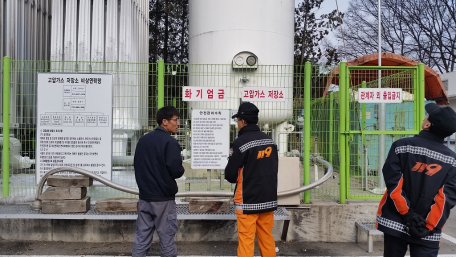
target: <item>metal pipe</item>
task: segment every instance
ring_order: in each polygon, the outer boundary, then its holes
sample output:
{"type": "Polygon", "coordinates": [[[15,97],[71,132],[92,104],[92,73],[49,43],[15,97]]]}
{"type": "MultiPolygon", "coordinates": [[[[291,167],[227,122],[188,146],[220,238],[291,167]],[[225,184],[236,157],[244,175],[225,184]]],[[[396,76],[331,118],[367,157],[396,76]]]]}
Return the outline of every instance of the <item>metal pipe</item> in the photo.
{"type": "Polygon", "coordinates": [[[161,58],[158,62],[158,82],[157,80],[158,86],[158,96],[157,103],[158,101],[157,108],[158,109],[164,107],[164,75],[165,67],[164,62],[161,58]]]}
{"type": "MultiPolygon", "coordinates": [[[[310,173],[309,175],[310,169],[310,140],[311,118],[310,119],[311,112],[311,104],[310,106],[311,98],[311,87],[310,89],[312,74],[312,67],[311,63],[307,61],[305,64],[304,85],[304,120],[303,151],[303,181],[306,186],[310,183],[310,173]]],[[[310,203],[310,192],[306,192],[304,195],[304,203],[310,203]]]]}
{"type": "Polygon", "coordinates": [[[10,122],[10,115],[9,117],[10,110],[10,59],[7,55],[3,59],[3,122],[3,133],[4,143],[2,149],[2,175],[3,173],[2,180],[3,186],[2,193],[4,197],[9,196],[9,160],[10,156],[9,149],[9,144],[10,122]]]}
{"type": "MultiPolygon", "coordinates": [[[[382,170],[383,164],[385,161],[385,146],[384,142],[386,142],[386,137],[383,133],[378,136],[378,160],[377,167],[378,165],[377,176],[377,188],[382,189],[385,187],[384,182],[382,170]]],[[[386,104],[384,103],[377,104],[378,108],[378,130],[383,131],[386,129],[386,104]]],[[[378,66],[380,67],[382,66],[381,53],[381,0],[378,0],[378,66]]],[[[378,71],[378,88],[382,88],[382,82],[381,68],[378,71]]]]}
{"type": "MultiPolygon", "coordinates": [[[[60,167],[51,170],[44,175],[40,180],[37,186],[36,192],[35,199],[31,206],[32,209],[37,210],[41,209],[41,200],[38,199],[39,195],[41,195],[43,187],[48,177],[56,173],[66,171],[74,172],[89,177],[98,181],[105,185],[121,191],[129,193],[139,195],[139,190],[123,186],[115,183],[100,176],[96,175],[89,171],[82,169],[74,167],[60,167]]],[[[319,180],[304,186],[298,188],[285,191],[277,192],[278,197],[287,196],[298,194],[315,187],[325,182],[328,178],[332,176],[333,168],[331,164],[320,157],[310,157],[314,159],[312,161],[318,162],[327,166],[328,172],[321,178],[319,180]]],[[[229,197],[233,196],[233,192],[215,191],[188,191],[184,192],[178,192],[175,197],[187,197],[191,196],[208,197],[229,197]]]]}
{"type": "Polygon", "coordinates": [[[33,163],[34,165],[35,161],[35,160],[29,158],[29,157],[25,156],[21,156],[20,151],[21,153],[21,143],[18,139],[13,136],[15,135],[10,135],[8,139],[2,135],[0,135],[0,146],[9,145],[9,148],[8,155],[10,159],[9,165],[14,169],[19,169],[30,168],[33,163]]]}
{"type": "Polygon", "coordinates": [[[105,185],[121,191],[138,195],[139,194],[139,190],[123,186],[115,183],[111,181],[100,176],[96,175],[89,171],[82,169],[74,167],[60,167],[51,170],[44,175],[40,180],[37,186],[34,204],[31,205],[32,209],[41,209],[41,202],[38,198],[41,193],[45,183],[48,177],[56,173],[64,171],[69,171],[83,175],[96,180],[100,182],[105,185]]]}
{"type": "Polygon", "coordinates": [[[334,109],[333,107],[334,97],[334,93],[332,92],[329,93],[330,98],[329,115],[329,149],[328,162],[331,163],[332,163],[333,143],[333,134],[334,134],[333,130],[334,126],[334,123],[333,118],[334,120],[333,113],[334,109]]]}
{"type": "Polygon", "coordinates": [[[339,121],[340,119],[339,126],[339,154],[340,158],[339,167],[340,165],[339,174],[339,180],[340,186],[339,190],[340,196],[340,203],[345,203],[346,195],[346,190],[345,186],[346,180],[345,181],[346,171],[346,144],[347,146],[346,133],[347,130],[346,125],[346,115],[347,111],[346,106],[346,94],[348,85],[346,85],[346,62],[341,62],[339,66],[339,121]]]}

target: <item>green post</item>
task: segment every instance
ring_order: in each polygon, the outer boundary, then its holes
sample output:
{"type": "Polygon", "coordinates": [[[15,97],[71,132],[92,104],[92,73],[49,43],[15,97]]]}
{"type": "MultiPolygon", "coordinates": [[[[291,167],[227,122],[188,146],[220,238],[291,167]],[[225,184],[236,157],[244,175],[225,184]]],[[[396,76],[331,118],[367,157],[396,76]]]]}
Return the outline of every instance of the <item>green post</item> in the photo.
{"type": "MultiPolygon", "coordinates": [[[[310,62],[305,62],[304,95],[304,132],[303,141],[304,139],[303,146],[304,146],[303,153],[303,181],[304,185],[308,185],[310,182],[309,172],[310,164],[310,134],[311,124],[310,113],[311,104],[310,106],[311,98],[310,100],[311,90],[311,83],[312,67],[310,62]]],[[[310,192],[305,190],[304,195],[304,203],[310,203],[310,192]]]]}
{"type": "Polygon", "coordinates": [[[421,110],[420,109],[419,99],[421,98],[420,96],[419,81],[420,77],[419,70],[419,65],[413,72],[413,93],[414,97],[413,102],[413,111],[414,125],[414,129],[415,131],[419,130],[420,126],[420,122],[419,119],[421,110]]]}
{"type": "Polygon", "coordinates": [[[333,164],[333,136],[334,130],[333,132],[334,123],[333,119],[334,119],[333,115],[333,111],[334,93],[332,92],[330,93],[329,94],[330,98],[329,107],[329,152],[328,161],[332,166],[333,164]]]}
{"type": "Polygon", "coordinates": [[[159,60],[158,63],[158,81],[157,79],[158,85],[158,98],[157,109],[164,107],[164,81],[165,67],[164,62],[163,60],[159,60]]]}
{"type": "MultiPolygon", "coordinates": [[[[425,88],[425,73],[424,64],[422,63],[420,63],[418,67],[419,78],[418,83],[419,95],[418,102],[419,106],[418,107],[419,111],[418,124],[421,124],[421,121],[424,119],[425,115],[424,103],[425,95],[424,96],[425,88]]],[[[418,125],[418,130],[419,132],[420,128],[418,125]]]]}
{"type": "Polygon", "coordinates": [[[346,187],[345,189],[346,183],[345,179],[346,169],[346,136],[347,138],[346,131],[346,90],[347,92],[346,85],[346,62],[341,62],[339,66],[339,114],[340,118],[339,127],[339,148],[340,156],[339,154],[340,162],[340,172],[339,176],[340,190],[340,203],[342,204],[346,203],[346,187]]]}
{"type": "Polygon", "coordinates": [[[9,57],[5,56],[3,59],[3,100],[2,98],[3,104],[3,136],[2,159],[2,171],[3,177],[2,175],[3,187],[3,197],[9,197],[9,156],[10,158],[9,148],[10,142],[9,144],[10,122],[9,118],[10,112],[10,65],[11,65],[9,57]]]}
{"type": "MultiPolygon", "coordinates": [[[[362,112],[361,117],[362,115],[361,120],[361,127],[360,129],[361,131],[365,129],[366,125],[366,104],[364,103],[361,104],[361,110],[362,112]]],[[[366,81],[362,81],[362,88],[366,88],[366,81]]]]}
{"type": "MultiPolygon", "coordinates": [[[[361,134],[361,141],[362,151],[361,156],[362,156],[361,160],[362,166],[361,176],[362,180],[362,184],[363,184],[365,180],[367,182],[368,166],[368,164],[366,161],[366,156],[365,137],[366,137],[364,133],[361,132],[366,129],[366,105],[365,103],[361,103],[361,124],[360,128],[361,134]],[[363,172],[366,171],[365,173],[363,172]]],[[[362,88],[366,88],[366,81],[362,81],[362,85],[361,83],[362,88]]],[[[366,187],[367,185],[367,183],[366,182],[366,187]]]]}

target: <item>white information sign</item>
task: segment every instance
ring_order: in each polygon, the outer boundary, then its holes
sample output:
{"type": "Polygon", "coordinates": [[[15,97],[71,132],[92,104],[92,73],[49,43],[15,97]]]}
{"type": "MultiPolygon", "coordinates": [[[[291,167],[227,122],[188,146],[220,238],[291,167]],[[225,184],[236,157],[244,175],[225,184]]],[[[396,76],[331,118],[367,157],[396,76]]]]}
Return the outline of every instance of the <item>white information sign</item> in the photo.
{"type": "Polygon", "coordinates": [[[183,87],[182,88],[182,100],[185,101],[226,101],[226,95],[228,95],[227,88],[225,87],[199,87],[189,86],[185,86],[183,87]]]}
{"type": "Polygon", "coordinates": [[[228,160],[229,150],[229,134],[230,110],[192,110],[192,119],[191,123],[192,129],[192,140],[191,169],[225,169],[228,160]]]}
{"type": "Polygon", "coordinates": [[[259,87],[243,87],[242,90],[242,101],[256,101],[279,102],[284,102],[288,97],[288,89],[284,88],[259,87]]]}
{"type": "Polygon", "coordinates": [[[112,74],[53,73],[38,73],[37,98],[36,167],[36,183],[51,169],[64,166],[70,166],[84,169],[111,180],[112,138],[112,74]]]}
{"type": "Polygon", "coordinates": [[[359,88],[358,91],[358,102],[361,103],[402,103],[403,93],[402,89],[398,88],[359,88]]]}

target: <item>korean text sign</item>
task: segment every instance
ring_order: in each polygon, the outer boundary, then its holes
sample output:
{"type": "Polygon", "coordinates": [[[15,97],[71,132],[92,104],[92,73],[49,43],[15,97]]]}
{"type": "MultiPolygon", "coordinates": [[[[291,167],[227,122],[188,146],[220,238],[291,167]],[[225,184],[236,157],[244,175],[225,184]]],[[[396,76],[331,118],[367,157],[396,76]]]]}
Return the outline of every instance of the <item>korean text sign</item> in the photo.
{"type": "Polygon", "coordinates": [[[225,87],[199,87],[189,86],[185,86],[183,87],[182,88],[182,100],[185,101],[226,101],[228,93],[227,92],[227,88],[225,87]]]}
{"type": "Polygon", "coordinates": [[[242,101],[249,101],[280,102],[284,102],[288,97],[288,90],[285,88],[260,87],[243,87],[242,90],[242,101]]]}
{"type": "MultiPolygon", "coordinates": [[[[85,169],[110,180],[112,168],[112,100],[113,96],[112,83],[112,74],[54,73],[38,73],[37,100],[36,173],[36,183],[40,181],[41,177],[54,168],[68,166],[85,169]]],[[[72,172],[67,175],[77,175],[72,172]]]]}
{"type": "Polygon", "coordinates": [[[358,102],[361,103],[402,103],[403,93],[402,89],[398,88],[359,88],[358,91],[358,102]]]}
{"type": "Polygon", "coordinates": [[[230,126],[229,124],[230,116],[229,118],[230,110],[200,110],[194,109],[192,112],[192,148],[191,169],[223,169],[226,167],[229,150],[229,130],[230,126]]]}

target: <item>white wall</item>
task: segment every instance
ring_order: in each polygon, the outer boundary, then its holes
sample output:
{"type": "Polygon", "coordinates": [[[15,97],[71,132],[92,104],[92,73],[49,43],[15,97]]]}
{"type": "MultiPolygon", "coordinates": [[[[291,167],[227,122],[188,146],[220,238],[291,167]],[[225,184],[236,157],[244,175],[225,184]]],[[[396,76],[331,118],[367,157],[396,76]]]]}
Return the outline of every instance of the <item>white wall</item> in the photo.
{"type": "MultiPolygon", "coordinates": [[[[453,101],[456,101],[456,72],[448,72],[450,73],[441,74],[440,76],[443,82],[447,81],[448,83],[448,87],[447,94],[449,98],[452,98],[454,98],[453,101]]],[[[450,100],[451,103],[451,99],[450,100]]]]}
{"type": "MultiPolygon", "coordinates": [[[[450,73],[441,74],[440,76],[445,85],[445,81],[446,82],[448,86],[447,95],[449,99],[449,106],[455,110],[456,110],[456,72],[448,72],[450,73]]],[[[455,136],[454,133],[451,137],[452,140],[455,140],[455,136]]]]}

